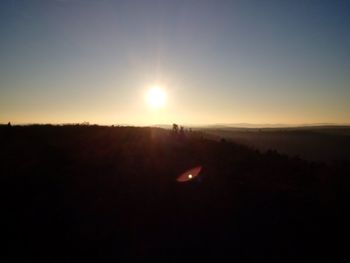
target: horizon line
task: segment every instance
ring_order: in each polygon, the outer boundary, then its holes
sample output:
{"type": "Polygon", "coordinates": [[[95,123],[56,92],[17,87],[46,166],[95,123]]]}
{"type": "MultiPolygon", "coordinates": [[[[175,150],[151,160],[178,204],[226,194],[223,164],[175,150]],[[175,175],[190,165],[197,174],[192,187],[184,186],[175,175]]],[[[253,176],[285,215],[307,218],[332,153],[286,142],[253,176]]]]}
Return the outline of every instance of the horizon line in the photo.
{"type": "Polygon", "coordinates": [[[22,123],[14,123],[10,122],[6,123],[0,123],[1,126],[8,125],[9,123],[13,126],[19,126],[42,125],[62,126],[67,125],[80,125],[93,126],[91,125],[103,126],[140,127],[158,127],[160,128],[170,126],[176,124],[180,126],[198,128],[213,128],[217,127],[228,128],[286,128],[309,127],[332,126],[350,126],[350,123],[331,123],[327,122],[307,123],[297,123],[293,124],[279,123],[246,123],[242,122],[238,123],[223,123],[201,124],[185,124],[174,122],[175,123],[153,124],[142,124],[120,123],[92,123],[85,121],[81,122],[64,122],[56,123],[42,122],[38,122],[28,123],[30,122],[22,123]]]}

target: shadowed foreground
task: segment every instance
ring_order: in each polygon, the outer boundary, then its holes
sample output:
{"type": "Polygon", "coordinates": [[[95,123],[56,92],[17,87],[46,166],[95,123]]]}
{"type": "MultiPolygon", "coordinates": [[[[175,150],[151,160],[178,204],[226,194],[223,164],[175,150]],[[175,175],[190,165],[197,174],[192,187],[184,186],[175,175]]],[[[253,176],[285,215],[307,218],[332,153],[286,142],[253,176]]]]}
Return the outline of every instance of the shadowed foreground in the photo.
{"type": "Polygon", "coordinates": [[[151,260],[169,262],[209,260],[219,262],[227,258],[236,262],[291,262],[348,261],[349,227],[349,204],[350,172],[348,163],[329,164],[311,163],[270,152],[263,154],[240,145],[209,140],[191,132],[180,137],[162,129],[119,127],[77,126],[42,126],[12,127],[0,126],[1,156],[2,230],[3,251],[1,255],[5,261],[92,262],[151,260]],[[185,171],[199,165],[203,166],[199,176],[187,182],[179,183],[175,179],[185,171]]]}

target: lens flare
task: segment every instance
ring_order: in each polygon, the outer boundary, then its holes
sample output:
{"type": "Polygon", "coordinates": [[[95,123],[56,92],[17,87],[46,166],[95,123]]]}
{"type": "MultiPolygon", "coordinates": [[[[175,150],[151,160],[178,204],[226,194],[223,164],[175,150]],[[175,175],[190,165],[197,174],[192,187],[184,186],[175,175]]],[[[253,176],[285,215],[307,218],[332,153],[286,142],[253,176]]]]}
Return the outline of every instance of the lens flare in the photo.
{"type": "Polygon", "coordinates": [[[202,170],[202,166],[199,166],[195,167],[186,171],[176,178],[177,182],[186,182],[191,180],[197,177],[201,171],[202,170]]]}

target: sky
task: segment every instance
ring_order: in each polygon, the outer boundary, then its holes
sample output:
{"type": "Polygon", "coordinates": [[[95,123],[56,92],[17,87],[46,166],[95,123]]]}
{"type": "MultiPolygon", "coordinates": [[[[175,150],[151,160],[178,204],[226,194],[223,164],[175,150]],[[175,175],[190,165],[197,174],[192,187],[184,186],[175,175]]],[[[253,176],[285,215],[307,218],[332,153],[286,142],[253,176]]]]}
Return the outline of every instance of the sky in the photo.
{"type": "Polygon", "coordinates": [[[304,124],[321,123],[350,124],[350,2],[335,0],[232,0],[228,1],[184,0],[142,0],[136,1],[84,0],[4,0],[0,2],[0,123],[26,124],[31,123],[81,123],[145,125],[177,123],[187,125],[244,123],[261,124],[304,124]],[[166,93],[167,100],[164,107],[156,109],[149,107],[145,101],[147,90],[153,86],[160,86],[166,93]]]}

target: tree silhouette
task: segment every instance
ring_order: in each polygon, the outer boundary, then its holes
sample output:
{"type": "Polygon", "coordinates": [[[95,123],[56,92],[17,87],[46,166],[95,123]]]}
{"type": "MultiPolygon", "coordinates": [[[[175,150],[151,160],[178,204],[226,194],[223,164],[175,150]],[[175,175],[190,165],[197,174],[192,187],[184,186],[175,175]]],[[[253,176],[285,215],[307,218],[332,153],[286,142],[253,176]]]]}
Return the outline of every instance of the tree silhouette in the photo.
{"type": "Polygon", "coordinates": [[[174,123],[173,126],[172,131],[173,135],[177,135],[179,131],[179,129],[178,125],[174,123]]]}

